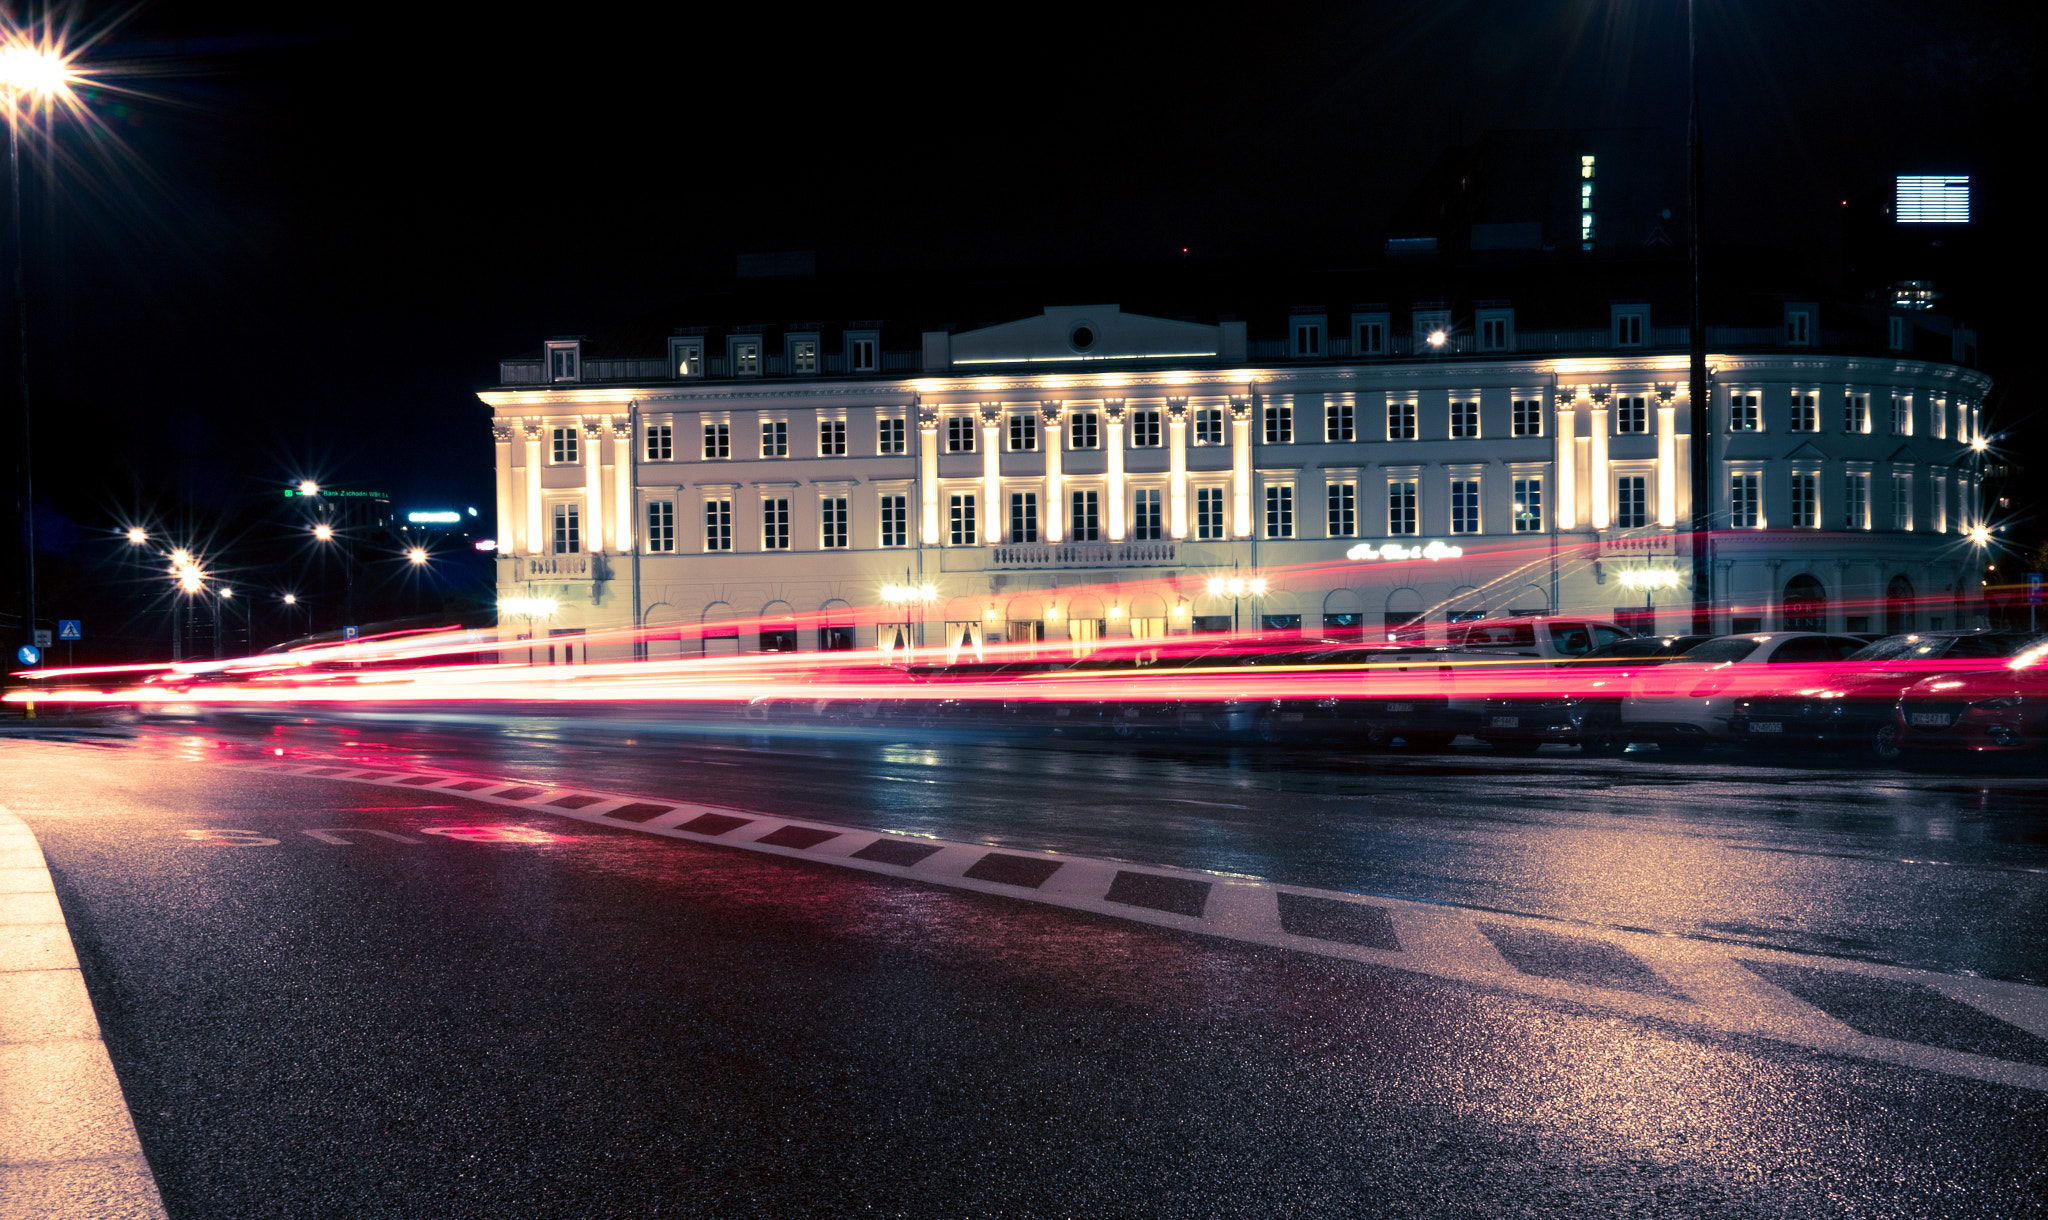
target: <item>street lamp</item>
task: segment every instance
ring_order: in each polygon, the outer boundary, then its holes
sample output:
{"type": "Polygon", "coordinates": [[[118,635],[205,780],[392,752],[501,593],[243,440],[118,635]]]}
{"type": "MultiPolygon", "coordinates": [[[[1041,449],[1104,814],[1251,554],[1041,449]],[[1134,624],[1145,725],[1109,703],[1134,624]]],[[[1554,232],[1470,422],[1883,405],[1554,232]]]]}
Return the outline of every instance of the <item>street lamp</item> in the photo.
{"type": "Polygon", "coordinates": [[[78,77],[69,67],[69,57],[60,48],[18,31],[8,31],[0,48],[0,96],[7,110],[10,201],[7,260],[14,317],[13,341],[5,353],[13,365],[13,376],[0,379],[0,393],[7,394],[20,417],[18,514],[23,548],[24,600],[23,628],[29,643],[34,641],[36,610],[32,462],[32,428],[28,411],[26,298],[22,220],[19,132],[23,108],[47,110],[58,101],[76,102],[70,83],[78,77]]]}

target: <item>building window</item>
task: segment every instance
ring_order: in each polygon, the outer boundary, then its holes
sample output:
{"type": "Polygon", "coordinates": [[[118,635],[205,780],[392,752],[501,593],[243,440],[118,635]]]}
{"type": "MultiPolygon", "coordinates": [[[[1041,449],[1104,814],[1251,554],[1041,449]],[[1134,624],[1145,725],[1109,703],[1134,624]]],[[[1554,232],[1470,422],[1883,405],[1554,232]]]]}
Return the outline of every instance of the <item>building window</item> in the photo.
{"type": "Polygon", "coordinates": [[[844,456],[847,452],[846,422],[842,420],[820,420],[819,437],[819,456],[844,456]]]}
{"type": "Polygon", "coordinates": [[[1912,401],[1910,396],[1894,394],[1891,400],[1891,434],[1904,436],[1912,434],[1912,401]]]}
{"type": "Polygon", "coordinates": [[[1283,485],[1266,487],[1266,538],[1290,538],[1294,536],[1293,487],[1283,485]]]}
{"type": "Polygon", "coordinates": [[[1819,528],[1818,504],[1818,491],[1819,475],[1811,473],[1796,473],[1791,476],[1790,495],[1791,524],[1793,528],[1819,528]]]}
{"type": "Polygon", "coordinates": [[[553,513],[554,541],[553,554],[575,554],[580,552],[580,509],[577,504],[555,504],[553,513]]]}
{"type": "Polygon", "coordinates": [[[1009,541],[1013,543],[1035,543],[1039,541],[1038,511],[1038,498],[1035,493],[1013,492],[1010,497],[1010,524],[1009,541]]]}
{"type": "Polygon", "coordinates": [[[906,453],[906,421],[899,418],[883,418],[878,421],[878,431],[877,452],[882,455],[900,455],[906,453]]]}
{"type": "Polygon", "coordinates": [[[1162,494],[1160,489],[1147,488],[1136,490],[1134,498],[1131,537],[1139,541],[1157,541],[1163,539],[1162,494]]]}
{"type": "Polygon", "coordinates": [[[702,376],[702,345],[697,343],[677,343],[672,348],[672,361],[676,377],[681,378],[693,378],[702,376]]]}
{"type": "Polygon", "coordinates": [[[1291,406],[1277,403],[1267,404],[1264,410],[1264,438],[1266,444],[1284,444],[1292,442],[1292,429],[1291,406]]]}
{"type": "Polygon", "coordinates": [[[848,499],[843,497],[821,497],[821,545],[827,549],[842,549],[849,547],[848,516],[848,499]]]}
{"type": "Polygon", "coordinates": [[[1155,410],[1140,410],[1131,413],[1131,443],[1134,448],[1157,447],[1161,446],[1161,413],[1155,410]]]}
{"type": "Polygon", "coordinates": [[[1616,399],[1615,418],[1615,433],[1620,434],[1646,434],[1648,430],[1648,411],[1646,398],[1642,396],[1622,396],[1616,399]]]}
{"type": "Polygon", "coordinates": [[[1730,394],[1730,432],[1756,432],[1760,430],[1760,394],[1756,392],[1745,392],[1737,391],[1730,394]]]}
{"type": "Polygon", "coordinates": [[[763,550],[790,549],[790,523],[789,500],[785,498],[763,499],[763,550]]]}
{"type": "Polygon", "coordinates": [[[732,503],[730,499],[705,500],[705,551],[729,551],[733,549],[732,519],[732,503]]]}
{"type": "Polygon", "coordinates": [[[1224,488],[1205,487],[1196,489],[1197,529],[1197,540],[1219,540],[1225,537],[1224,516],[1224,488]]]}
{"type": "Polygon", "coordinates": [[[1099,448],[1100,442],[1099,416],[1092,412],[1082,412],[1071,415],[1070,438],[1070,448],[1077,450],[1091,450],[1099,448]]]}
{"type": "Polygon", "coordinates": [[[1472,400],[1454,400],[1450,402],[1449,415],[1450,436],[1454,439],[1474,439],[1480,436],[1479,402],[1472,400]]]}
{"type": "Polygon", "coordinates": [[[730,458],[729,424],[722,423],[704,423],[703,428],[703,457],[707,460],[730,458]]]}
{"type": "Polygon", "coordinates": [[[1480,350],[1485,351],[1502,351],[1507,349],[1507,320],[1500,318],[1487,318],[1480,321],[1480,350]]]}
{"type": "Polygon", "coordinates": [[[1038,422],[1036,414],[1010,414],[1008,421],[1008,447],[1011,452],[1035,451],[1037,447],[1037,428],[1038,422]]]}
{"type": "Polygon", "coordinates": [[[880,545],[884,547],[903,547],[908,545],[908,521],[907,496],[899,494],[889,494],[880,496],[880,545]]]}
{"type": "Polygon", "coordinates": [[[551,379],[555,381],[572,381],[578,379],[578,366],[577,351],[573,348],[551,348],[549,353],[551,379]]]}
{"type": "Polygon", "coordinates": [[[1322,326],[1320,322],[1298,322],[1293,325],[1294,341],[1294,356],[1299,357],[1315,357],[1321,355],[1320,338],[1322,326]]]}
{"type": "Polygon", "coordinates": [[[579,429],[573,426],[552,428],[550,458],[551,464],[574,464],[580,462],[579,437],[579,429]]]}
{"type": "Polygon", "coordinates": [[[1790,345],[1808,345],[1810,341],[1810,314],[1806,311],[1787,311],[1786,318],[1786,342],[1790,345]]]}
{"type": "Polygon", "coordinates": [[[1646,478],[1642,476],[1622,476],[1617,479],[1615,525],[1619,528],[1642,528],[1646,523],[1646,478]]]}
{"type": "Polygon", "coordinates": [[[1844,400],[1844,431],[1853,434],[1868,434],[1870,429],[1869,398],[1868,394],[1846,393],[1844,400]]]}
{"type": "Polygon", "coordinates": [[[1387,440],[1412,440],[1416,438],[1416,404],[1412,401],[1389,401],[1387,408],[1387,440]]]}
{"type": "Polygon", "coordinates": [[[1639,313],[1617,314],[1614,320],[1616,346],[1626,347],[1641,346],[1643,342],[1643,315],[1639,313]]]}
{"type": "Polygon", "coordinates": [[[651,461],[670,461],[673,456],[673,439],[672,426],[668,424],[649,425],[644,428],[644,459],[651,461]]]}
{"type": "Polygon", "coordinates": [[[1361,356],[1370,355],[1380,355],[1384,353],[1384,323],[1375,322],[1363,322],[1358,325],[1358,335],[1356,353],[1361,356]]]}
{"type": "Polygon", "coordinates": [[[848,346],[851,371],[858,372],[877,372],[877,344],[874,339],[853,339],[848,346]]]}
{"type": "Polygon", "coordinates": [[[1903,472],[1894,472],[1892,476],[1892,518],[1893,528],[1910,532],[1913,528],[1913,512],[1911,474],[1903,472]]]}
{"type": "Polygon", "coordinates": [[[1200,446],[1221,446],[1225,443],[1224,412],[1221,408],[1205,408],[1195,411],[1195,445],[1200,446]]]}
{"type": "Polygon", "coordinates": [[[1512,402],[1511,430],[1514,437],[1539,437],[1543,435],[1543,414],[1540,400],[1528,399],[1519,399],[1512,402]]]}
{"type": "Polygon", "coordinates": [[[1418,532],[1416,482],[1412,480],[1395,480],[1388,483],[1388,535],[1413,535],[1418,532]]]}
{"type": "Polygon", "coordinates": [[[1356,535],[1356,484],[1349,482],[1329,484],[1327,490],[1327,532],[1330,537],[1350,537],[1356,535]]]}
{"type": "Polygon", "coordinates": [[[760,345],[757,341],[737,342],[732,346],[734,374],[739,375],[758,375],[760,371],[760,345]]]}
{"type": "Polygon", "coordinates": [[[1450,485],[1451,501],[1451,531],[1455,534],[1478,533],[1481,528],[1480,503],[1480,484],[1478,480],[1453,480],[1450,485]]]}
{"type": "Polygon", "coordinates": [[[1796,432],[1818,432],[1818,393],[1795,391],[1790,396],[1790,430],[1796,432]]]}
{"type": "Polygon", "coordinates": [[[1845,528],[1853,530],[1870,528],[1869,509],[1869,474],[1862,472],[1850,472],[1845,475],[1844,484],[1845,528]]]}
{"type": "Polygon", "coordinates": [[[1760,527],[1760,475],[1755,473],[1735,473],[1730,475],[1730,528],[1752,529],[1760,527]]]}
{"type": "Polygon", "coordinates": [[[1094,490],[1076,489],[1071,494],[1070,536],[1074,542],[1097,542],[1100,538],[1099,517],[1099,493],[1094,490]]]}
{"type": "Polygon", "coordinates": [[[954,416],[947,419],[947,452],[958,453],[974,452],[975,446],[976,418],[969,416],[954,416]]]}
{"type": "Polygon", "coordinates": [[[647,502],[647,551],[654,553],[672,553],[676,550],[674,501],[659,500],[647,502]]]}
{"type": "Polygon", "coordinates": [[[779,458],[788,456],[787,421],[764,421],[761,426],[761,457],[766,458],[779,458]]]}
{"type": "Polygon", "coordinates": [[[1513,483],[1514,511],[1513,532],[1524,533],[1539,533],[1543,531],[1543,490],[1541,477],[1516,478],[1513,483]]]}
{"type": "Polygon", "coordinates": [[[1888,320],[1888,347],[1895,351],[1906,349],[1908,345],[1906,321],[1903,317],[1891,316],[1888,320]]]}
{"type": "Polygon", "coordinates": [[[1354,405],[1347,401],[1337,401],[1326,404],[1326,434],[1325,438],[1327,442],[1350,442],[1354,440],[1354,405]]]}
{"type": "Polygon", "coordinates": [[[818,367],[817,354],[818,345],[816,340],[805,339],[792,341],[789,346],[790,366],[791,373],[815,373],[818,367]]]}
{"type": "Polygon", "coordinates": [[[954,494],[949,497],[949,543],[954,546],[974,546],[978,540],[976,518],[976,497],[971,494],[954,494]]]}

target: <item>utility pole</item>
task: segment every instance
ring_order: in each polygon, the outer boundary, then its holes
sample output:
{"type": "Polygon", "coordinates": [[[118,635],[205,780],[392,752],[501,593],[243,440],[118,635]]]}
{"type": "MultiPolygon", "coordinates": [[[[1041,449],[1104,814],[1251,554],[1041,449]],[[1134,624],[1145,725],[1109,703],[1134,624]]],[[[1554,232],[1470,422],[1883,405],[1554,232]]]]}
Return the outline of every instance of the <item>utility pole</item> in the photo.
{"type": "Polygon", "coordinates": [[[36,615],[34,498],[32,472],[32,429],[29,411],[25,257],[22,235],[20,124],[21,88],[13,87],[6,93],[10,198],[8,253],[11,277],[10,290],[13,318],[11,355],[13,377],[4,379],[20,419],[18,507],[23,558],[24,602],[23,643],[34,644],[36,615]]]}
{"type": "Polygon", "coordinates": [[[1706,326],[1703,314],[1701,276],[1703,208],[1701,130],[1696,17],[1697,0],[1687,0],[1688,61],[1690,96],[1688,132],[1688,166],[1690,277],[1689,288],[1690,340],[1689,385],[1691,511],[1689,529],[1692,559],[1693,633],[1713,635],[1711,538],[1715,489],[1712,480],[1711,447],[1713,443],[1706,368],[1706,326]]]}

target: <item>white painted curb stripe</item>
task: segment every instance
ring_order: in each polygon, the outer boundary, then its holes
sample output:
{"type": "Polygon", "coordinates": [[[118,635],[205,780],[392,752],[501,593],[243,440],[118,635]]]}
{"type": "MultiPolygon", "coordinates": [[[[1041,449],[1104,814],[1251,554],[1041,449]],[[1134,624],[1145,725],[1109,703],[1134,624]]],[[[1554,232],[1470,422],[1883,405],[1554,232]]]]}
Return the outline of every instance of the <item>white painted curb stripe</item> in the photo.
{"type": "Polygon", "coordinates": [[[0,1217],[36,1217],[42,1220],[157,1220],[166,1214],[101,1035],[47,867],[33,834],[17,816],[0,807],[0,1217]]]}
{"type": "Polygon", "coordinates": [[[698,803],[424,769],[374,770],[347,764],[267,762],[228,765],[452,796],[621,829],[811,861],[1363,963],[1737,1034],[1758,1036],[1826,1052],[2048,1092],[2048,1067],[1863,1034],[1740,966],[1739,958],[1921,985],[2038,1036],[2048,1038],[2048,988],[1672,936],[1587,927],[1523,916],[1274,883],[1258,879],[981,844],[959,843],[698,803]],[[1481,923],[1607,943],[1631,955],[1683,995],[1671,996],[1596,986],[1523,973],[1506,962],[1481,923]],[[1379,949],[1286,932],[1278,908],[1281,893],[1375,908],[1390,920],[1401,949],[1379,949]],[[1198,916],[1109,899],[1120,878],[1135,876],[1209,887],[1198,916]],[[1057,867],[1036,888],[967,875],[991,853],[1057,867]],[[913,865],[891,864],[854,857],[883,840],[936,849],[913,865]],[[831,835],[808,849],[760,842],[789,828],[811,828],[831,835]],[[698,833],[682,827],[709,813],[746,821],[720,833],[698,833]],[[635,804],[674,807],[648,820],[617,819],[610,814],[635,804]],[[554,805],[567,797],[581,807],[554,805]]]}

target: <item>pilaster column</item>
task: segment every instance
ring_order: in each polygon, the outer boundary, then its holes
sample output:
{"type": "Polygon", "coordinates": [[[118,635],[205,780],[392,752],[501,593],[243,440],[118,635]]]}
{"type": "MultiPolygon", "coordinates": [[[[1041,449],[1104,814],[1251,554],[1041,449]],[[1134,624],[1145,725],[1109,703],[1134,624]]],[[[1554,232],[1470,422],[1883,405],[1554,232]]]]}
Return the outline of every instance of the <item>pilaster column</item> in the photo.
{"type": "Polygon", "coordinates": [[[612,417],[609,422],[613,455],[611,475],[615,518],[613,531],[614,551],[620,554],[630,554],[634,546],[636,513],[635,502],[637,491],[632,477],[633,467],[632,446],[638,442],[630,417],[612,417]]]}
{"type": "Polygon", "coordinates": [[[1555,459],[1557,490],[1556,524],[1560,530],[1575,529],[1577,524],[1576,485],[1576,414],[1575,388],[1561,386],[1555,393],[1556,430],[1555,459]]]}
{"type": "Polygon", "coordinates": [[[1590,409],[1590,440],[1589,503],[1591,524],[1597,531],[1610,526],[1613,494],[1609,478],[1608,402],[1609,388],[1603,386],[1595,391],[1593,404],[1590,409]]]}
{"type": "Polygon", "coordinates": [[[919,476],[921,509],[920,536],[925,546],[936,546],[940,540],[939,484],[938,468],[939,458],[938,434],[939,418],[937,410],[920,404],[916,406],[917,429],[919,441],[919,476]]]}
{"type": "Polygon", "coordinates": [[[522,542],[524,551],[530,555],[541,555],[544,549],[543,524],[543,502],[541,474],[542,425],[537,421],[526,421],[524,425],[526,481],[526,535],[522,542]]]}
{"type": "Polygon", "coordinates": [[[983,481],[984,487],[982,529],[984,540],[990,544],[999,544],[1003,541],[1004,519],[999,500],[1001,492],[1000,474],[1001,406],[998,402],[980,404],[979,412],[983,444],[983,481]]]}
{"type": "Polygon", "coordinates": [[[1675,388],[1667,385],[1656,388],[1659,400],[1657,432],[1657,522],[1660,527],[1669,528],[1675,525],[1677,468],[1676,462],[1675,408],[1671,404],[1675,388]]]}
{"type": "Polygon", "coordinates": [[[1178,540],[1187,537],[1187,417],[1188,399],[1170,399],[1168,404],[1169,474],[1168,509],[1168,537],[1178,540]]]}
{"type": "Polygon", "coordinates": [[[1126,404],[1121,400],[1105,401],[1105,411],[1109,441],[1107,456],[1106,501],[1107,531],[1111,541],[1122,541],[1125,536],[1124,503],[1125,483],[1123,439],[1126,404]]]}
{"type": "Polygon", "coordinates": [[[494,446],[495,497],[496,513],[493,527],[503,553],[516,554],[519,522],[515,519],[514,490],[512,470],[512,428],[501,424],[493,424],[492,431],[494,446]]]}
{"type": "Polygon", "coordinates": [[[601,418],[586,417],[580,421],[584,442],[581,455],[585,473],[585,526],[583,530],[585,549],[592,552],[604,551],[602,476],[602,443],[600,437],[601,418]]]}
{"type": "Polygon", "coordinates": [[[1239,538],[1249,537],[1253,531],[1252,506],[1252,470],[1251,425],[1256,395],[1248,397],[1233,397],[1231,401],[1233,458],[1232,465],[1232,509],[1231,536],[1239,538]]]}
{"type": "Polygon", "coordinates": [[[1062,464],[1063,403],[1046,401],[1040,407],[1045,449],[1045,467],[1043,501],[1041,516],[1044,538],[1051,543],[1059,543],[1063,537],[1063,487],[1062,464]]]}

